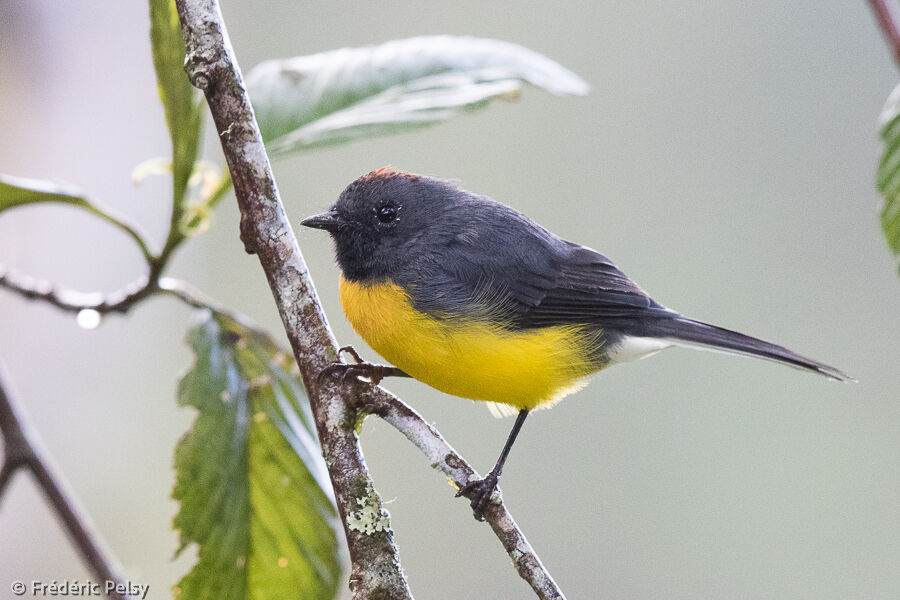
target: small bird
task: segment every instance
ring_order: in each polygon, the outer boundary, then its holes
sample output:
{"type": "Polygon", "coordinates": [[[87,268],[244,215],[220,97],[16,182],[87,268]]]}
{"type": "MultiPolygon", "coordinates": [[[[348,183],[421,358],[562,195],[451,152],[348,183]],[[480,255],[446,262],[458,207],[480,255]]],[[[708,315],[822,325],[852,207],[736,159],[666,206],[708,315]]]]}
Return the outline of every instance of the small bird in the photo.
{"type": "Polygon", "coordinates": [[[550,407],[585,385],[588,376],[609,366],[648,356],[670,346],[703,348],[764,358],[842,381],[852,379],[839,370],[772,343],[685,317],[653,300],[606,257],[589,248],[558,237],[519,212],[490,198],[468,192],[445,180],[384,168],[366,174],[347,186],[330,211],[302,220],[302,225],[328,231],[334,240],[340,272],[340,295],[345,315],[359,335],[394,367],[365,363],[350,349],[358,364],[337,364],[326,371],[368,377],[375,385],[385,376],[410,376],[447,394],[487,402],[497,416],[519,414],[499,458],[487,477],[467,483],[457,493],[470,499],[475,518],[480,520],[501,474],[506,458],[529,412],[550,407]]]}

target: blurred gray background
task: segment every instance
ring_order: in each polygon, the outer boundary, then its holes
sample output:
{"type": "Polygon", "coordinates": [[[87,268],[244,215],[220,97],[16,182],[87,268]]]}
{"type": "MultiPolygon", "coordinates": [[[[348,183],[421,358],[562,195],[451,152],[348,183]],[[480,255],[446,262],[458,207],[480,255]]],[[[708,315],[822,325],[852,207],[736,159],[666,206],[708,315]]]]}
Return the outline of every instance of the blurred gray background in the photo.
{"type": "MultiPolygon", "coordinates": [[[[456,33],[505,39],[542,52],[583,76],[594,86],[589,97],[560,99],[528,89],[519,103],[498,105],[423,133],[372,141],[275,163],[279,186],[294,222],[329,205],[349,180],[382,165],[446,177],[519,208],[553,231],[602,251],[660,301],[691,316],[770,339],[850,372],[860,383],[842,385],[766,362],[679,349],[602,373],[585,390],[529,420],[507,466],[502,485],[508,506],[569,598],[900,599],[900,282],[880,232],[873,172],[879,155],[877,116],[898,75],[864,1],[482,3],[223,1],[238,60],[245,69],[263,60],[423,34],[456,33]]],[[[80,330],[72,316],[0,291],[0,354],[36,428],[133,579],[151,585],[150,598],[166,598],[192,557],[173,562],[171,451],[193,416],[174,404],[175,377],[191,363],[183,337],[190,313],[174,300],[154,298],[125,318],[111,316],[95,331],[80,330]]],[[[134,188],[129,173],[141,160],[170,153],[149,54],[148,11],[144,2],[0,1],[0,172],[74,182],[98,201],[130,215],[160,240],[168,220],[169,179],[153,178],[134,188]]],[[[405,438],[372,418],[361,435],[369,465],[390,510],[406,573],[418,598],[530,598],[498,542],[405,438]]],[[[140,255],[119,232],[70,208],[19,209],[0,217],[0,262],[77,289],[112,291],[142,273],[140,255]]],[[[211,232],[185,247],[169,270],[284,336],[261,270],[237,240],[237,209],[231,196],[222,203],[211,232]]],[[[12,580],[86,578],[86,574],[32,483],[20,475],[0,507],[0,598],[12,580]]],[[[386,384],[416,407],[481,471],[491,467],[511,423],[491,418],[483,406],[441,394],[411,380],[386,384]]],[[[336,294],[337,275],[327,235],[300,230],[300,241],[338,338],[375,358],[344,321],[336,294]]],[[[219,161],[214,135],[207,133],[206,157],[219,161]]]]}

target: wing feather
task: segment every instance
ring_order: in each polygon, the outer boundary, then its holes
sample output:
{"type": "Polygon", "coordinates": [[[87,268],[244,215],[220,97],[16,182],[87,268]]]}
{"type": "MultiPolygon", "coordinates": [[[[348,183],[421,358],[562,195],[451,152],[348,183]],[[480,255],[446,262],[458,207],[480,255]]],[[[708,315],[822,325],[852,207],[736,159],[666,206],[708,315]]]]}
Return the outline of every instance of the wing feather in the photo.
{"type": "Polygon", "coordinates": [[[447,248],[440,260],[431,261],[429,271],[408,289],[414,289],[413,299],[415,307],[432,315],[500,320],[513,330],[576,324],[591,324],[603,328],[625,325],[637,318],[655,315],[671,317],[676,314],[654,301],[607,258],[592,249],[559,239],[532,236],[518,239],[516,245],[504,244],[502,239],[492,240],[490,251],[477,253],[464,249],[447,248]]]}
{"type": "Polygon", "coordinates": [[[522,304],[517,323],[522,327],[540,327],[567,324],[593,324],[603,327],[614,327],[620,322],[655,313],[669,315],[673,314],[654,301],[606,257],[589,248],[568,243],[568,252],[558,258],[553,283],[544,288],[540,301],[532,305],[522,304]]]}

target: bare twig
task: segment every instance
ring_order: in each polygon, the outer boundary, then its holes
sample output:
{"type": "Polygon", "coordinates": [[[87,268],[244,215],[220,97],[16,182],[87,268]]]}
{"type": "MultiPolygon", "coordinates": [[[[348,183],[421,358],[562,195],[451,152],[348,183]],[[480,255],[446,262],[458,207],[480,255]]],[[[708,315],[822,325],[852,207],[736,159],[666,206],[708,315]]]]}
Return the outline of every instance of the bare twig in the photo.
{"type": "Polygon", "coordinates": [[[412,598],[401,568],[391,529],[387,525],[387,515],[369,477],[354,428],[359,415],[343,400],[339,388],[328,382],[318,383],[317,374],[337,358],[336,346],[318,301],[305,264],[281,203],[262,142],[216,0],[176,0],[187,50],[186,70],[192,83],[205,92],[231,174],[241,213],[241,237],[247,250],[258,255],[267,277],[310,397],[310,402],[347,540],[353,566],[351,585],[356,599],[401,599],[412,598]],[[362,504],[376,507],[383,516],[376,531],[356,527],[348,516],[362,504]]]}
{"type": "Polygon", "coordinates": [[[156,280],[145,279],[131,284],[115,292],[105,295],[101,293],[86,293],[61,287],[48,281],[38,279],[7,269],[0,264],[0,287],[16,293],[29,299],[42,301],[69,312],[79,312],[83,310],[95,310],[101,314],[116,313],[125,313],[137,303],[158,291],[156,280]]]}
{"type": "Polygon", "coordinates": [[[118,291],[105,295],[99,292],[85,293],[58,286],[48,281],[40,280],[8,270],[0,264],[0,288],[4,288],[31,300],[41,301],[68,312],[80,312],[84,310],[95,310],[100,314],[125,313],[140,302],[151,296],[163,294],[176,298],[192,307],[209,309],[226,315],[235,320],[252,328],[247,317],[231,312],[186,282],[171,277],[160,277],[154,281],[142,280],[118,291]]]}
{"type": "MultiPolygon", "coordinates": [[[[425,454],[432,467],[445,475],[459,488],[479,476],[465,460],[446,442],[437,429],[428,423],[413,409],[398,398],[381,388],[370,388],[359,400],[362,410],[375,414],[397,429],[425,454]]],[[[497,493],[484,512],[484,517],[500,540],[519,574],[531,586],[540,600],[565,600],[565,597],[506,508],[501,497],[497,493]]]]}
{"type": "Polygon", "coordinates": [[[900,31],[894,18],[890,7],[887,0],[869,0],[870,6],[875,15],[880,28],[892,52],[895,61],[900,67],[900,31]]]}
{"type": "MultiPolygon", "coordinates": [[[[6,378],[0,364],[0,431],[3,435],[4,461],[0,474],[0,497],[16,471],[22,469],[30,471],[62,523],[71,541],[77,548],[85,564],[98,580],[115,582],[120,586],[126,581],[122,574],[123,570],[104,543],[66,481],[54,465],[36,432],[28,426],[20,407],[15,404],[4,382],[6,378]]],[[[109,596],[123,600],[129,598],[112,590],[109,596]]]]}
{"type": "MultiPolygon", "coordinates": [[[[330,380],[320,381],[318,375],[337,358],[336,345],[281,202],[258,129],[216,0],[176,0],[187,47],[186,71],[192,83],[205,92],[229,166],[241,212],[241,238],[248,252],[257,254],[268,279],[309,395],[319,436],[347,539],[353,565],[351,584],[355,598],[411,598],[389,527],[370,534],[355,529],[347,517],[361,503],[373,504],[387,517],[370,479],[355,432],[357,421],[367,411],[378,413],[403,432],[426,453],[434,465],[461,485],[476,475],[435,430],[426,424],[414,411],[383,390],[353,386],[355,391],[364,396],[349,404],[330,380]]],[[[564,598],[501,502],[487,509],[486,516],[521,574],[541,598],[564,598]]]]}

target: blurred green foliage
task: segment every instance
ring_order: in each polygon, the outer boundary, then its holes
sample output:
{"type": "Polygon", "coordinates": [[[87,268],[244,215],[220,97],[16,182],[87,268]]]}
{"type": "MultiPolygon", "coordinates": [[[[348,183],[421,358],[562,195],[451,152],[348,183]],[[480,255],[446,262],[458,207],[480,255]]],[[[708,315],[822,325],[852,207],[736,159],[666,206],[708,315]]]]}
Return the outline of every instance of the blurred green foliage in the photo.
{"type": "Polygon", "coordinates": [[[881,136],[884,142],[884,151],[878,167],[877,180],[877,187],[884,197],[884,203],[881,213],[881,220],[882,228],[888,244],[896,259],[900,264],[900,85],[891,94],[881,114],[881,136]]]}
{"type": "MultiPolygon", "coordinates": [[[[165,116],[172,143],[173,203],[172,222],[178,223],[183,212],[188,180],[193,172],[199,144],[203,109],[202,94],[192,86],[184,71],[185,50],[180,23],[174,0],[150,0],[150,11],[151,25],[150,34],[158,91],[164,107],[165,116]]],[[[174,227],[169,235],[179,233],[174,227]]]]}

